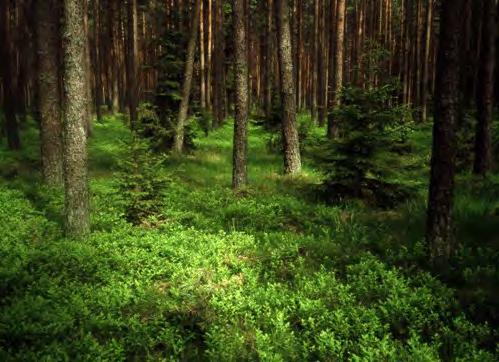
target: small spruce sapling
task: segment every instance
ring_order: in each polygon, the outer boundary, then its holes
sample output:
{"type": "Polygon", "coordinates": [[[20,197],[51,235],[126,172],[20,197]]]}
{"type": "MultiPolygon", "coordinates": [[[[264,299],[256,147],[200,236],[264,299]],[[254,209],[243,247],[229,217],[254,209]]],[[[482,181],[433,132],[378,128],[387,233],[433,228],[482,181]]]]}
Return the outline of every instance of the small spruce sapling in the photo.
{"type": "Polygon", "coordinates": [[[139,225],[153,222],[157,220],[165,203],[165,192],[167,187],[168,179],[162,172],[162,166],[165,161],[165,157],[154,153],[151,150],[149,142],[134,135],[129,144],[129,156],[121,163],[121,171],[119,181],[119,189],[125,203],[125,217],[127,221],[135,225],[139,225]]]}
{"type": "Polygon", "coordinates": [[[337,123],[340,131],[340,136],[336,139],[326,141],[316,153],[315,157],[325,174],[325,179],[321,190],[328,202],[336,202],[349,198],[366,200],[378,206],[385,207],[391,207],[411,194],[410,188],[397,182],[397,159],[400,154],[410,150],[407,134],[410,129],[410,112],[406,106],[397,105],[395,98],[396,88],[393,84],[376,86],[372,85],[365,88],[352,86],[344,89],[342,95],[342,104],[333,111],[333,116],[337,123]]]}

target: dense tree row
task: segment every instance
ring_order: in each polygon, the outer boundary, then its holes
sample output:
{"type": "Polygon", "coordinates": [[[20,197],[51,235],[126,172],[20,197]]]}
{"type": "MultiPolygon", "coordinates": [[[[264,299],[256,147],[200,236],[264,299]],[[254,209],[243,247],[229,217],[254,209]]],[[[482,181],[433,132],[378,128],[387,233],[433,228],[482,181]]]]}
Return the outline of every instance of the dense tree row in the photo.
{"type": "Polygon", "coordinates": [[[496,0],[372,0],[261,0],[166,0],[64,0],[5,0],[0,3],[0,67],[2,82],[3,133],[10,149],[20,149],[19,130],[27,124],[27,116],[31,115],[40,123],[43,178],[49,185],[65,184],[67,229],[70,235],[84,235],[89,229],[86,141],[92,130],[92,119],[100,120],[103,112],[128,112],[131,129],[138,131],[143,128],[141,110],[143,103],[152,104],[155,111],[170,125],[171,143],[167,146],[178,154],[185,152],[191,115],[195,113],[207,119],[206,131],[219,127],[235,110],[233,186],[237,190],[247,183],[247,139],[249,114],[270,119],[277,113],[280,123],[285,174],[297,174],[301,168],[300,140],[296,117],[299,112],[309,112],[316,123],[324,127],[324,138],[334,139],[343,136],[334,112],[342,104],[342,92],[345,87],[368,89],[390,83],[398,85],[393,104],[409,106],[414,121],[423,123],[434,113],[434,133],[428,220],[428,240],[432,246],[432,256],[447,258],[451,253],[452,228],[451,215],[458,133],[465,113],[476,110],[477,118],[474,140],[474,173],[484,175],[492,168],[491,129],[495,90],[499,83],[496,78],[497,4],[496,0]]]}

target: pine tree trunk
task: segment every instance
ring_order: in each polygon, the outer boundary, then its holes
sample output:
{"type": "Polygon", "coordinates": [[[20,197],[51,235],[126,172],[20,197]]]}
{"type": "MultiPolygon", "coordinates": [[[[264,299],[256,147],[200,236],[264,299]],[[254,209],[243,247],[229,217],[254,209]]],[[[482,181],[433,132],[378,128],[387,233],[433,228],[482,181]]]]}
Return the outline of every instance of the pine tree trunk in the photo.
{"type": "Polygon", "coordinates": [[[59,13],[61,9],[55,0],[37,1],[36,6],[37,21],[36,26],[36,40],[38,56],[37,68],[38,72],[37,86],[38,90],[38,114],[40,122],[41,150],[42,174],[45,182],[50,185],[63,185],[62,146],[61,93],[59,81],[59,50],[62,45],[59,38],[59,13]]]}
{"type": "Polygon", "coordinates": [[[311,95],[311,115],[314,122],[317,118],[318,91],[319,86],[318,84],[319,62],[319,0],[314,0],[314,10],[313,33],[313,40],[312,69],[311,80],[312,84],[311,95]]]}
{"type": "Polygon", "coordinates": [[[433,261],[437,264],[448,259],[451,255],[453,249],[452,212],[454,185],[456,142],[455,130],[459,113],[461,56],[462,36],[461,19],[463,8],[464,0],[443,0],[441,14],[440,45],[437,64],[436,98],[433,136],[433,140],[427,226],[427,238],[430,248],[430,255],[433,261]]]}
{"type": "Polygon", "coordinates": [[[264,101],[265,115],[267,119],[270,119],[272,110],[272,71],[273,67],[272,54],[272,43],[273,35],[272,28],[273,0],[267,0],[266,28],[265,51],[266,68],[265,71],[265,80],[264,101]]]}
{"type": "Polygon", "coordinates": [[[428,111],[428,97],[430,85],[429,83],[430,77],[430,62],[431,42],[431,38],[433,30],[432,22],[433,22],[433,0],[427,0],[426,12],[425,35],[425,42],[424,61],[423,68],[422,91],[422,100],[421,121],[426,123],[428,111]]]}
{"type": "Polygon", "coordinates": [[[86,42],[85,47],[85,53],[84,57],[85,65],[85,73],[86,105],[86,115],[87,113],[85,129],[88,138],[92,133],[93,106],[92,78],[91,59],[91,46],[90,41],[88,19],[88,10],[89,0],[82,0],[83,4],[83,23],[86,42]]]}
{"type": "Polygon", "coordinates": [[[277,10],[278,38],[279,42],[278,49],[281,77],[282,116],[282,128],[284,152],[284,165],[286,174],[295,174],[301,172],[301,159],[297,126],[296,121],[296,106],[294,92],[293,69],[292,56],[291,37],[288,0],[277,0],[277,10]]]}
{"type": "Polygon", "coordinates": [[[16,113],[15,101],[16,101],[14,85],[12,76],[15,70],[12,57],[12,44],[10,24],[10,6],[8,1],[0,1],[0,28],[1,26],[0,36],[3,35],[0,50],[0,70],[3,81],[3,108],[5,119],[5,132],[9,149],[16,150],[21,148],[21,144],[19,134],[19,128],[16,113]]]}
{"type": "Polygon", "coordinates": [[[109,56],[109,64],[113,64],[110,70],[111,81],[112,109],[115,112],[120,111],[119,83],[121,62],[119,48],[119,29],[120,23],[117,18],[117,15],[120,11],[115,0],[111,0],[110,8],[108,10],[109,41],[110,47],[110,53],[106,56],[109,56]]]}
{"type": "Polygon", "coordinates": [[[234,18],[235,73],[236,90],[235,109],[234,137],[233,146],[233,172],[232,185],[235,190],[239,189],[247,183],[247,129],[248,105],[248,72],[247,49],[247,33],[246,33],[244,4],[243,0],[234,0],[233,6],[234,18]]]}
{"type": "Polygon", "coordinates": [[[201,107],[204,111],[206,108],[206,77],[205,44],[204,11],[204,0],[201,0],[200,4],[199,21],[199,35],[200,65],[200,99],[201,107]]]}
{"type": "Polygon", "coordinates": [[[496,31],[497,27],[496,16],[496,5],[494,0],[483,0],[482,39],[479,70],[478,76],[477,95],[476,99],[478,119],[475,138],[475,154],[473,172],[476,174],[485,176],[490,171],[492,164],[492,153],[491,130],[493,110],[494,92],[494,80],[496,56],[496,31]]]}
{"type": "Polygon", "coordinates": [[[182,97],[177,118],[173,150],[175,153],[180,154],[183,152],[184,144],[184,139],[185,125],[187,118],[192,83],[194,63],[196,45],[199,29],[199,20],[200,0],[196,0],[195,5],[194,14],[192,14],[192,19],[191,32],[188,44],[187,51],[184,73],[184,77],[182,89],[182,97]]]}
{"type": "Polygon", "coordinates": [[[206,101],[209,112],[213,110],[212,101],[213,103],[212,96],[212,65],[213,43],[213,11],[212,0],[208,0],[207,7],[207,60],[206,85],[206,101]]]}
{"type": "MultiPolygon", "coordinates": [[[[338,133],[338,127],[331,112],[340,105],[341,98],[340,96],[343,85],[343,78],[344,50],[345,28],[345,20],[346,0],[338,0],[336,14],[337,19],[336,24],[336,30],[335,34],[336,36],[334,56],[334,60],[332,59],[329,61],[334,62],[334,82],[331,86],[334,90],[330,99],[330,113],[328,119],[328,129],[327,134],[330,139],[332,139],[336,137],[338,133]]],[[[334,54],[332,50],[330,54],[334,54]]]]}
{"type": "Polygon", "coordinates": [[[100,11],[99,0],[93,0],[93,31],[94,45],[93,56],[95,84],[94,90],[95,96],[95,112],[97,121],[101,121],[102,117],[101,107],[103,103],[103,85],[102,80],[101,57],[101,44],[100,33],[101,35],[100,26],[100,11]]]}
{"type": "Polygon", "coordinates": [[[135,128],[137,123],[138,92],[137,81],[137,61],[138,57],[137,54],[138,50],[137,39],[138,34],[137,25],[137,0],[128,0],[127,13],[127,36],[127,62],[126,67],[128,94],[128,101],[131,129],[135,128]]]}
{"type": "Polygon", "coordinates": [[[327,100],[326,96],[327,82],[327,47],[325,29],[325,7],[324,0],[318,0],[319,7],[318,32],[318,43],[319,47],[318,56],[318,93],[317,97],[318,117],[318,122],[320,127],[325,126],[326,114],[326,104],[327,100]]]}
{"type": "Polygon", "coordinates": [[[65,0],[64,7],[65,64],[64,75],[65,103],[65,110],[63,126],[64,142],[63,162],[64,166],[65,204],[65,210],[66,232],[68,236],[78,237],[86,234],[90,231],[88,178],[87,171],[87,139],[86,135],[87,99],[85,76],[85,48],[87,40],[85,36],[83,20],[83,3],[79,0],[65,0]]]}
{"type": "Polygon", "coordinates": [[[224,14],[223,11],[223,0],[213,0],[215,19],[215,31],[214,38],[215,42],[214,47],[214,100],[213,98],[214,106],[214,123],[215,128],[220,126],[225,119],[227,110],[225,82],[225,41],[223,21],[224,14]]]}

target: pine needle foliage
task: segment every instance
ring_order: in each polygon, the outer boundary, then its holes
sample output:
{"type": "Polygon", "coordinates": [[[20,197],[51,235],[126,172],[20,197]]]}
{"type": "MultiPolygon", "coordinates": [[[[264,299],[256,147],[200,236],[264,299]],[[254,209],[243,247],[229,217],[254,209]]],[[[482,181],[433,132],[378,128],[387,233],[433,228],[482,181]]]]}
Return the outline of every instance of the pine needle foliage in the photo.
{"type": "Polygon", "coordinates": [[[409,196],[411,190],[397,181],[396,167],[400,154],[409,152],[411,148],[407,136],[411,128],[409,109],[405,106],[398,105],[395,98],[396,87],[390,84],[379,86],[372,86],[365,89],[353,86],[344,89],[342,95],[342,104],[334,110],[333,116],[340,130],[340,136],[321,145],[315,157],[325,174],[325,179],[321,189],[324,196],[329,202],[337,202],[348,198],[362,199],[381,207],[391,207],[409,196]]]}
{"type": "Polygon", "coordinates": [[[119,190],[125,203],[125,217],[127,221],[135,225],[140,225],[158,218],[162,209],[165,205],[164,200],[168,179],[161,171],[165,162],[165,157],[159,154],[155,154],[151,150],[150,144],[145,140],[135,135],[128,144],[129,154],[121,163],[121,171],[119,179],[119,190]]]}

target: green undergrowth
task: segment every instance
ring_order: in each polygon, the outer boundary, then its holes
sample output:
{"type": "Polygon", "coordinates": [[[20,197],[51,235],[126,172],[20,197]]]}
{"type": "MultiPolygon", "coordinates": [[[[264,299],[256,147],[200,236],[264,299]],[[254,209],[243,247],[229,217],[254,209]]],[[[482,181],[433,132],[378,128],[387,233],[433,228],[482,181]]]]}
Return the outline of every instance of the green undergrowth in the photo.
{"type": "MultiPolygon", "coordinates": [[[[321,181],[320,173],[305,164],[303,175],[293,178],[281,176],[282,159],[266,149],[268,134],[257,126],[250,129],[250,186],[235,195],[230,189],[231,161],[231,123],[197,141],[196,151],[184,157],[168,159],[161,172],[169,178],[160,218],[154,223],[135,227],[125,221],[125,201],[119,191],[119,160],[126,155],[125,141],[131,136],[118,118],[110,117],[95,125],[90,151],[93,233],[82,241],[68,240],[62,236],[60,213],[63,202],[61,190],[40,188],[37,173],[20,166],[23,159],[37,160],[28,153],[11,154],[1,162],[16,169],[16,176],[3,175],[0,187],[0,360],[126,360],[301,361],[305,360],[402,361],[497,361],[497,289],[499,274],[497,267],[499,178],[483,181],[460,178],[456,204],[457,234],[462,246],[452,265],[453,275],[439,275],[427,267],[423,242],[424,198],[428,137],[428,129],[417,130],[413,135],[419,148],[401,162],[423,165],[406,169],[400,177],[410,179],[421,189],[421,198],[392,211],[370,209],[358,202],[332,207],[319,202],[312,191],[321,181]]],[[[34,141],[36,135],[25,134],[25,142],[34,141]]]]}

